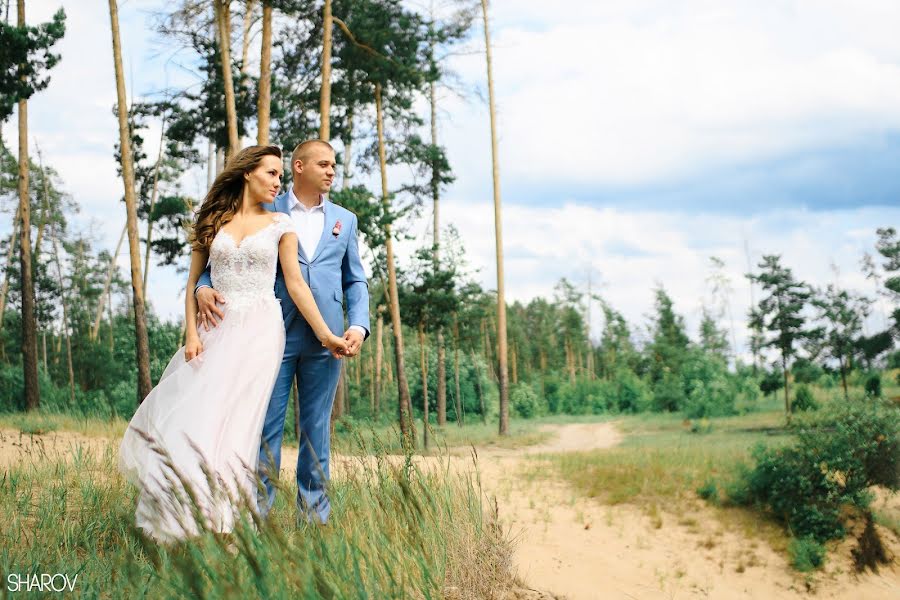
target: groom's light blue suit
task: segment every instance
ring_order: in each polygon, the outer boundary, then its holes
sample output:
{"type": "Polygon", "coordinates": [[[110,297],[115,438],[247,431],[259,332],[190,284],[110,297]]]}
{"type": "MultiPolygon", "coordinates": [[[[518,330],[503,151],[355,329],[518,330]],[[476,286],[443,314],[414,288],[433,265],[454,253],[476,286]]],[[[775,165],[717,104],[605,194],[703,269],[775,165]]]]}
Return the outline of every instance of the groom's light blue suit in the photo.
{"type": "MultiPolygon", "coordinates": [[[[300,449],[297,466],[298,510],[311,521],[314,517],[325,523],[330,513],[330,504],[325,488],[329,478],[330,430],[330,416],[340,373],[340,363],[321,344],[291,299],[279,265],[276,277],[275,294],[281,303],[286,335],[286,341],[282,364],[274,387],[263,426],[259,464],[259,473],[266,487],[267,496],[259,500],[260,513],[265,517],[274,505],[275,490],[268,474],[278,475],[280,467],[282,435],[292,382],[296,378],[299,395],[300,449]]],[[[305,256],[302,244],[298,244],[298,258],[303,276],[311,290],[319,310],[332,332],[340,336],[344,331],[344,311],[342,300],[346,302],[349,323],[370,330],[368,286],[359,253],[357,239],[357,217],[351,212],[323,198],[325,216],[322,234],[312,257],[305,256]],[[341,225],[337,236],[332,232],[339,221],[341,225]]],[[[289,190],[264,207],[269,210],[290,214],[291,191],[289,190]]],[[[199,280],[196,289],[211,285],[210,272],[208,267],[199,280]]]]}

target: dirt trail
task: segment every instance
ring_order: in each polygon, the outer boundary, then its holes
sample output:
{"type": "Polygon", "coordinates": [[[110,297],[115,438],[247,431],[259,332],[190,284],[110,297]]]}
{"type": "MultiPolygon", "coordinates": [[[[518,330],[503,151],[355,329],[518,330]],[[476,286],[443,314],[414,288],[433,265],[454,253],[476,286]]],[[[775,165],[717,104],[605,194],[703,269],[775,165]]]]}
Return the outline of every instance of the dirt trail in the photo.
{"type": "MultiPolygon", "coordinates": [[[[770,549],[765,542],[750,540],[740,533],[725,530],[709,507],[698,501],[687,514],[663,511],[653,517],[631,505],[605,506],[595,499],[585,498],[553,474],[548,478],[528,476],[541,468],[554,468],[528,455],[613,448],[623,438],[612,423],[547,426],[557,433],[553,440],[514,454],[499,451],[481,453],[479,464],[486,491],[498,498],[501,519],[516,540],[515,564],[520,577],[532,588],[549,591],[569,599],[671,599],[675,598],[758,599],[763,600],[805,598],[835,598],[883,600],[900,598],[900,571],[896,568],[858,578],[851,573],[849,562],[834,558],[808,589],[805,579],[792,570],[784,557],[770,549]]],[[[848,546],[838,553],[849,557],[848,546]]]]}
{"type": "MultiPolygon", "coordinates": [[[[791,569],[783,555],[772,550],[766,543],[725,528],[717,519],[713,510],[698,500],[689,507],[672,507],[652,516],[632,505],[607,506],[572,489],[553,472],[554,466],[541,460],[541,454],[610,449],[624,438],[612,422],[543,427],[553,435],[546,443],[521,449],[478,449],[478,466],[486,495],[497,498],[501,522],[515,540],[514,564],[520,578],[532,590],[553,590],[529,594],[517,590],[514,598],[621,599],[665,599],[698,598],[771,600],[809,598],[876,600],[900,599],[900,572],[896,560],[892,568],[857,578],[848,559],[853,540],[846,540],[829,558],[825,569],[809,579],[791,569]]],[[[112,441],[64,431],[33,436],[6,429],[0,431],[0,470],[25,462],[39,463],[57,456],[71,457],[76,445],[101,453],[112,441]]],[[[283,477],[293,477],[297,449],[285,447],[282,455],[283,477]]],[[[359,460],[335,455],[333,475],[339,477],[359,460]]],[[[471,469],[471,458],[456,455],[450,459],[458,469],[471,469]]],[[[896,536],[888,542],[897,556],[900,543],[896,536]]],[[[897,504],[898,497],[877,500],[897,504]]],[[[422,462],[440,464],[436,459],[422,458],[422,462]]]]}

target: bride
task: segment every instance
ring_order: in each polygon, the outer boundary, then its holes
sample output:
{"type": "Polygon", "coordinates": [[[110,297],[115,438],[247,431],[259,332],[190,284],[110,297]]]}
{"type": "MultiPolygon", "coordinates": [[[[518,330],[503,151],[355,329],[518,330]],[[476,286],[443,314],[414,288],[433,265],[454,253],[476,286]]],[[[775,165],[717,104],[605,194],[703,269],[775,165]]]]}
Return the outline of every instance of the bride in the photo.
{"type": "Polygon", "coordinates": [[[198,331],[196,320],[197,308],[194,294],[185,294],[186,341],[167,365],[158,384],[142,402],[126,430],[120,447],[119,468],[141,490],[136,512],[136,525],[161,542],[169,542],[207,531],[230,532],[240,515],[240,504],[255,510],[257,465],[263,421],[282,358],[285,336],[281,308],[273,290],[279,258],[290,296],[323,345],[338,358],[347,351],[347,342],[329,330],[301,273],[297,259],[298,241],[289,216],[264,209],[279,191],[282,172],[281,150],[274,146],[251,146],[239,152],[216,178],[199,211],[191,236],[193,250],[187,290],[193,290],[209,260],[214,287],[226,298],[222,323],[210,331],[198,331]]]}

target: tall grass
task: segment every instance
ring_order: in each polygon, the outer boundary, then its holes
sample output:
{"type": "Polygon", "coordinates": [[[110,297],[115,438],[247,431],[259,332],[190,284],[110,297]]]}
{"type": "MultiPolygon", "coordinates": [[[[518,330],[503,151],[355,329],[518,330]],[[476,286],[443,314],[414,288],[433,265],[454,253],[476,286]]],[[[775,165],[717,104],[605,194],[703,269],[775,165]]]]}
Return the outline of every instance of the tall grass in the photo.
{"type": "Polygon", "coordinates": [[[508,542],[482,502],[482,495],[476,475],[456,471],[437,460],[420,468],[411,457],[359,456],[345,476],[334,480],[330,492],[333,510],[329,526],[296,525],[295,485],[284,481],[271,517],[258,527],[244,519],[230,535],[207,533],[172,546],[157,545],[133,527],[137,490],[123,481],[116,469],[116,458],[111,447],[98,454],[78,447],[65,455],[13,467],[0,476],[0,569],[5,574],[60,573],[79,576],[75,590],[80,598],[387,598],[488,597],[510,584],[508,542]]]}

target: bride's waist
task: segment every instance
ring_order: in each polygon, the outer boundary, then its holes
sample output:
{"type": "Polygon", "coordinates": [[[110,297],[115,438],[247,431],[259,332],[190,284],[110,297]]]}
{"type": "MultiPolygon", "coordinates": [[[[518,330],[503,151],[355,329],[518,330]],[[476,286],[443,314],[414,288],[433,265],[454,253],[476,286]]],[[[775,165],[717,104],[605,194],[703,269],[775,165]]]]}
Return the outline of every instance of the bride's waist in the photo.
{"type": "Polygon", "coordinates": [[[272,305],[273,306],[279,306],[279,301],[274,294],[272,289],[264,291],[240,291],[218,290],[225,300],[225,306],[226,310],[241,310],[272,305]]]}

